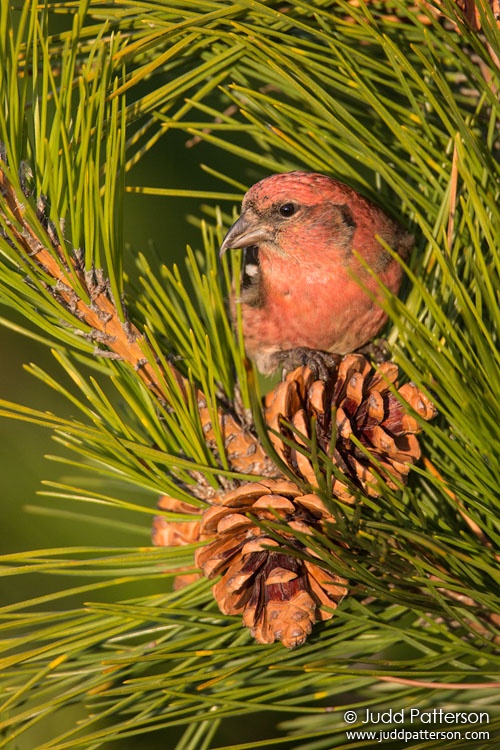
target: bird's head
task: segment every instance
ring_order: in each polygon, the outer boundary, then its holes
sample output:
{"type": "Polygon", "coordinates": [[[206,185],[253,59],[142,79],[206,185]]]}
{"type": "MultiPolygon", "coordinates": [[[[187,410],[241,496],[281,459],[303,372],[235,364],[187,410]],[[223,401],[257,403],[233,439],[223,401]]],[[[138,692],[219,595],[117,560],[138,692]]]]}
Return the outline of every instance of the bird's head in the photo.
{"type": "Polygon", "coordinates": [[[273,175],[255,184],[245,195],[240,216],[227,233],[220,250],[221,255],[231,248],[244,248],[255,246],[263,253],[274,253],[291,258],[305,259],[306,245],[324,246],[329,243],[344,247],[351,244],[355,226],[348,199],[354,191],[324,175],[299,171],[273,175]]]}
{"type": "Polygon", "coordinates": [[[330,261],[348,262],[353,248],[361,252],[369,262],[385,254],[375,235],[380,236],[396,249],[395,224],[376,206],[348,186],[325,175],[314,173],[295,171],[270,176],[253,185],[244,197],[240,216],[227,233],[220,250],[221,255],[231,248],[257,247],[260,257],[279,257],[304,264],[317,263],[321,256],[330,261]]]}

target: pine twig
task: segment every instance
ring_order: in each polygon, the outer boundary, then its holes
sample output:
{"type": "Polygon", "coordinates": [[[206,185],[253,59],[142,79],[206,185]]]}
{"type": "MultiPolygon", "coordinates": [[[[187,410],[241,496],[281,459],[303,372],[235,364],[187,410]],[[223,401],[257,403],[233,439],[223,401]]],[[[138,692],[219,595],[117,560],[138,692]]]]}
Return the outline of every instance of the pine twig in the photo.
{"type": "MultiPolygon", "coordinates": [[[[52,251],[39,239],[45,235],[41,219],[38,227],[30,222],[5,171],[0,166],[0,189],[4,204],[0,211],[0,215],[17,249],[27,257],[35,260],[37,264],[56,283],[51,289],[54,296],[62,306],[71,312],[80,323],[85,323],[91,330],[90,337],[107,349],[98,351],[106,356],[115,356],[130,364],[142,380],[162,403],[169,403],[169,395],[162,378],[162,370],[146,338],[137,327],[126,319],[121,319],[108,282],[100,269],[85,270],[80,255],[76,251],[71,259],[72,268],[68,263],[54,233],[49,228],[48,233],[53,245],[52,251]],[[88,301],[84,299],[78,291],[78,285],[88,292],[88,301]]],[[[232,414],[218,408],[219,427],[227,457],[233,471],[264,476],[276,475],[277,471],[257,438],[241,425],[232,414]]],[[[211,448],[216,447],[216,432],[213,425],[205,394],[196,388],[195,395],[206,441],[211,448]]],[[[168,367],[185,399],[189,390],[188,380],[172,365],[168,367]]]]}
{"type": "MultiPolygon", "coordinates": [[[[443,477],[431,461],[427,457],[423,457],[423,462],[426,469],[437,479],[441,482],[447,495],[451,498],[456,505],[458,511],[468,526],[471,531],[485,547],[492,548],[492,544],[478,525],[467,513],[463,505],[456,495],[446,485],[443,477]]],[[[500,560],[500,556],[497,556],[497,560],[500,560]]]]}
{"type": "Polygon", "coordinates": [[[467,690],[473,689],[480,690],[486,688],[494,689],[500,687],[500,682],[496,682],[462,683],[458,682],[454,683],[446,683],[430,681],[415,680],[407,678],[403,678],[394,676],[386,676],[380,675],[378,679],[389,683],[406,685],[429,689],[467,690]]]}
{"type": "MultiPolygon", "coordinates": [[[[443,484],[444,491],[452,499],[456,506],[459,513],[477,539],[487,548],[492,549],[493,545],[479,526],[467,513],[462,503],[454,492],[451,491],[446,485],[443,477],[429,458],[423,456],[423,463],[426,469],[437,479],[443,484]]],[[[451,590],[445,587],[440,587],[440,590],[450,598],[461,603],[466,606],[472,611],[480,611],[482,607],[472,598],[451,590]]],[[[484,637],[489,637],[488,630],[476,621],[466,620],[471,629],[477,632],[484,637]]],[[[494,612],[489,612],[484,614],[488,622],[495,628],[500,627],[500,615],[494,612]]],[[[500,636],[494,636],[493,641],[500,644],[500,636]]],[[[431,575],[430,580],[440,582],[439,578],[431,575]]],[[[500,555],[494,555],[496,562],[500,562],[500,555]]]]}

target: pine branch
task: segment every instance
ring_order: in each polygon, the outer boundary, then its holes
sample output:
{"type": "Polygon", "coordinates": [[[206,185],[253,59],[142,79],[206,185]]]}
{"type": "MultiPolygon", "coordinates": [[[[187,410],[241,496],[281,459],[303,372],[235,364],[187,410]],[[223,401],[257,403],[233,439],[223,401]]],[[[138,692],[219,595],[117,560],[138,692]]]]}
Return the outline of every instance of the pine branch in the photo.
{"type": "MultiPolygon", "coordinates": [[[[62,307],[72,314],[80,324],[84,324],[91,330],[84,335],[105,348],[96,350],[100,355],[117,357],[129,363],[146,385],[163,404],[172,404],[172,394],[175,386],[186,401],[190,384],[171,363],[166,372],[164,363],[158,363],[146,339],[133,324],[125,319],[121,319],[109,285],[100,269],[85,271],[82,257],[76,252],[72,259],[72,267],[68,266],[57,238],[42,214],[38,228],[29,222],[5,171],[0,169],[0,187],[4,201],[3,218],[11,241],[19,252],[24,252],[27,258],[35,259],[39,268],[54,282],[52,293],[62,307]],[[53,246],[52,251],[40,241],[46,223],[53,246]],[[88,294],[88,300],[81,297],[80,288],[88,294]]],[[[236,421],[235,417],[219,408],[217,412],[218,425],[212,423],[212,412],[208,406],[206,397],[198,388],[194,393],[207,442],[213,450],[222,449],[227,456],[232,471],[267,476],[276,475],[276,468],[266,455],[257,438],[236,421]]]]}

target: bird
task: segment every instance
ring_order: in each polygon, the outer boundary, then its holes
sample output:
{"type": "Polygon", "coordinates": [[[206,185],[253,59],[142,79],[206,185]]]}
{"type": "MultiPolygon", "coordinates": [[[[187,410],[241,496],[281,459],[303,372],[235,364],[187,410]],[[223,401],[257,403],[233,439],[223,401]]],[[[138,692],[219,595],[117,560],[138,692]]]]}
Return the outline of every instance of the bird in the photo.
{"type": "Polygon", "coordinates": [[[403,277],[402,264],[386,250],[384,243],[405,260],[413,245],[413,237],[376,205],[349,186],[325,174],[302,171],[294,171],[270,175],[254,184],[244,196],[240,215],[227,233],[220,248],[220,256],[232,249],[242,248],[246,254],[239,299],[232,293],[231,308],[234,317],[236,305],[240,304],[245,350],[262,374],[269,375],[282,366],[289,370],[304,363],[316,371],[328,369],[339,356],[358,350],[374,338],[388,318],[381,306],[380,283],[397,296],[403,277]]]}

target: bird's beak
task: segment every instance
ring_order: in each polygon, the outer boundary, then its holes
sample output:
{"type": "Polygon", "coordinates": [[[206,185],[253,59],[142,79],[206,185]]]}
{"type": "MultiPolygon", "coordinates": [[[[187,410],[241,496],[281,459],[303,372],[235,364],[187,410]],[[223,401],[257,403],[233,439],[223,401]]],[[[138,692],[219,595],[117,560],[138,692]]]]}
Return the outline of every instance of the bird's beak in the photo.
{"type": "Polygon", "coordinates": [[[247,214],[243,213],[232,226],[229,230],[220,248],[219,254],[220,258],[229,248],[244,248],[256,245],[273,239],[273,234],[270,228],[260,224],[258,220],[249,220],[247,214]]]}

